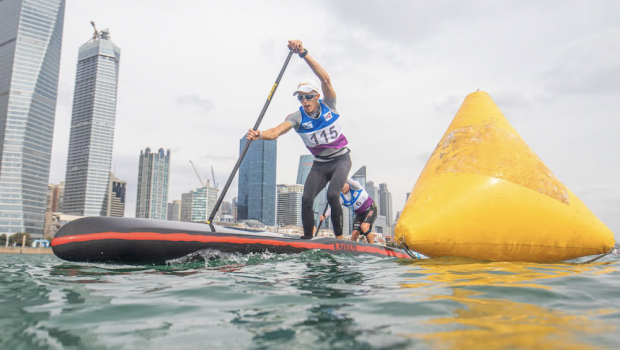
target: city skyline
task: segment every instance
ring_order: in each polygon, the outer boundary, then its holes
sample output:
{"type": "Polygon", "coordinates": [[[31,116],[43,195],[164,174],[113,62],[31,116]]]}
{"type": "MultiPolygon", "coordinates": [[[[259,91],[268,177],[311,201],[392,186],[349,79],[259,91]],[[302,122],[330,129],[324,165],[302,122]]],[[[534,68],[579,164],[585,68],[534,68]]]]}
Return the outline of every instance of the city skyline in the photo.
{"type": "Polygon", "coordinates": [[[33,238],[43,238],[53,140],[53,134],[56,112],[65,4],[65,0],[5,0],[0,2],[0,233],[8,233],[29,232],[33,238]]]}
{"type": "MultiPolygon", "coordinates": [[[[359,8],[349,17],[342,3],[309,9],[308,14],[329,25],[313,32],[282,13],[293,10],[293,4],[282,3],[277,10],[267,11],[258,4],[215,4],[186,1],[170,19],[174,25],[161,27],[156,18],[168,16],[168,9],[136,0],[102,7],[97,2],[85,0],[67,6],[58,104],[50,183],[64,181],[73,84],[77,49],[84,41],[81,33],[91,30],[89,20],[114,29],[115,42],[128,51],[124,53],[117,112],[117,124],[113,171],[128,181],[128,216],[134,215],[137,172],[135,154],[149,144],[164,139],[175,154],[172,166],[170,194],[173,198],[197,186],[187,160],[192,159],[200,169],[213,165],[218,178],[227,178],[237,157],[237,140],[252,126],[285,56],[285,40],[298,37],[329,73],[338,94],[338,106],[352,151],[353,169],[365,163],[371,170],[369,177],[389,183],[395,210],[401,210],[421,170],[467,94],[478,89],[487,91],[531,148],[572,192],[582,199],[594,213],[613,230],[620,231],[620,187],[616,162],[609,162],[614,145],[612,132],[618,125],[614,112],[620,105],[616,98],[618,70],[618,32],[613,6],[602,2],[590,6],[572,2],[563,7],[563,16],[553,16],[558,7],[543,3],[493,5],[482,2],[478,12],[458,2],[451,3],[449,13],[433,4],[401,3],[359,8]],[[361,102],[360,96],[382,101],[381,118],[375,117],[378,111],[361,102]],[[148,51],[165,41],[170,47],[154,58],[148,51]],[[376,21],[362,23],[354,19],[370,13],[376,21]],[[131,15],[147,9],[155,15],[137,18],[131,15]],[[429,21],[435,11],[443,14],[439,22],[429,21]],[[213,48],[225,48],[210,53],[207,65],[203,54],[213,48]],[[243,48],[230,44],[242,40],[246,43],[243,48]],[[220,88],[225,83],[235,87],[234,91],[220,88]],[[165,127],[151,120],[171,121],[165,127]],[[151,36],[135,28],[149,28],[151,36]],[[178,53],[183,52],[183,64],[179,64],[178,53]],[[414,13],[418,21],[405,16],[414,13]],[[209,21],[198,20],[207,14],[209,21]],[[189,40],[200,44],[187,45],[189,40]]],[[[278,123],[300,106],[290,94],[300,79],[314,77],[302,61],[292,59],[263,121],[263,129],[278,123]]],[[[280,138],[278,183],[294,183],[298,158],[307,152],[297,137],[290,133],[280,138]]],[[[226,199],[236,196],[234,185],[226,199]]]]}

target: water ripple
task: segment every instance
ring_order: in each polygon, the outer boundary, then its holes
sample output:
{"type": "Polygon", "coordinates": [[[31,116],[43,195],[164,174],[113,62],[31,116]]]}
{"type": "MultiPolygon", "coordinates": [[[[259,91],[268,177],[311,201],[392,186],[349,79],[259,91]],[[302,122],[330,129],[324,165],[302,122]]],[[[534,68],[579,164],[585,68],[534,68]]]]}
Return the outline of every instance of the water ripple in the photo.
{"type": "Polygon", "coordinates": [[[213,252],[165,266],[135,267],[68,263],[51,256],[0,255],[0,349],[189,349],[210,347],[237,349],[288,349],[292,347],[314,349],[531,349],[546,348],[563,349],[614,348],[620,339],[617,329],[620,324],[620,256],[609,256],[591,264],[579,264],[585,260],[558,264],[492,263],[463,259],[434,259],[410,261],[372,257],[333,256],[316,250],[296,255],[259,254],[251,255],[218,255],[213,252]]]}

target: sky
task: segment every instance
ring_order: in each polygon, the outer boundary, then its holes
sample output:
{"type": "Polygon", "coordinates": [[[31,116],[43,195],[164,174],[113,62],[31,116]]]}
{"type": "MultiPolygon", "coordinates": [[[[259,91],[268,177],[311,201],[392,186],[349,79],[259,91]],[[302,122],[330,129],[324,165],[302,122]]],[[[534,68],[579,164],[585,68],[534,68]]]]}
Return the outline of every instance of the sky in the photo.
{"type": "MultiPolygon", "coordinates": [[[[193,160],[204,180],[211,178],[211,166],[222,189],[238,157],[240,139],[254,125],[287,55],[287,39],[301,39],[311,55],[328,71],[338,96],[338,109],[352,153],[352,172],[366,164],[368,180],[389,185],[395,211],[401,210],[421,171],[467,95],[478,90],[487,91],[522,138],[563,183],[585,203],[617,236],[620,231],[620,161],[618,139],[620,120],[620,1],[415,1],[403,0],[381,1],[241,1],[67,0],[65,16],[59,87],[50,176],[50,183],[64,182],[78,48],[92,37],[91,19],[99,30],[109,28],[112,41],[121,48],[121,55],[112,171],[127,183],[126,216],[135,216],[139,153],[147,147],[171,149],[171,170],[168,200],[181,199],[181,193],[201,187],[189,161],[193,160]]],[[[259,129],[274,127],[300,106],[292,94],[300,80],[315,77],[305,62],[293,55],[259,129]]],[[[293,131],[278,138],[277,184],[295,184],[299,156],[308,153],[300,138],[293,131]]],[[[225,200],[230,200],[238,192],[235,178],[225,200]]]]}

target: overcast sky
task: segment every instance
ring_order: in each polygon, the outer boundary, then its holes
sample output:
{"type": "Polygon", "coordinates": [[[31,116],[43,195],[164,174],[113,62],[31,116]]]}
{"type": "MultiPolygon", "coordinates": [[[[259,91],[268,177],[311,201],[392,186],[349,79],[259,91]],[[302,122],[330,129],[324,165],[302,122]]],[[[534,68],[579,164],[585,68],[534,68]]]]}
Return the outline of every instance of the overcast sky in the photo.
{"type": "MultiPolygon", "coordinates": [[[[110,28],[111,40],[122,49],[112,172],[128,182],[126,216],[134,217],[139,154],[145,147],[170,149],[172,157],[169,200],[180,199],[182,193],[201,186],[188,161],[192,160],[206,179],[211,177],[211,165],[222,188],[238,156],[239,140],[255,122],[288,52],[287,39],[301,39],[313,57],[327,70],[338,95],[338,108],[352,152],[353,171],[366,164],[368,180],[387,184],[393,195],[395,212],[401,210],[422,169],[467,95],[479,89],[488,92],[513,126],[556,176],[617,234],[620,230],[620,159],[619,152],[620,108],[620,1],[350,1],[174,1],[68,0],[65,15],[63,45],[50,183],[64,181],[78,48],[92,37],[91,19],[99,29],[110,28]]],[[[299,80],[314,77],[307,65],[294,55],[264,119],[261,129],[275,126],[300,106],[292,94],[299,80]]],[[[308,153],[299,137],[292,132],[278,139],[277,183],[295,184],[299,156],[308,153]]],[[[226,200],[237,194],[237,180],[233,182],[226,200]]]]}

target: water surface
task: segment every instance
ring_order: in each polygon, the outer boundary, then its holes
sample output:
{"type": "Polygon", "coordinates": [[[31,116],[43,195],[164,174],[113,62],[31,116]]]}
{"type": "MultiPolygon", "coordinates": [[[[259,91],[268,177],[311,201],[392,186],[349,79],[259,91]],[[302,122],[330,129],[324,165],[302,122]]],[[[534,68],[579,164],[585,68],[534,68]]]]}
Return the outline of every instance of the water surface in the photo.
{"type": "Polygon", "coordinates": [[[65,262],[53,256],[0,255],[0,349],[185,349],[208,348],[247,349],[615,349],[620,342],[620,256],[608,256],[592,264],[567,263],[547,264],[521,263],[492,263],[461,259],[434,259],[411,261],[373,257],[333,256],[317,250],[295,255],[276,255],[230,256],[204,262],[152,267],[100,265],[65,262]]]}

